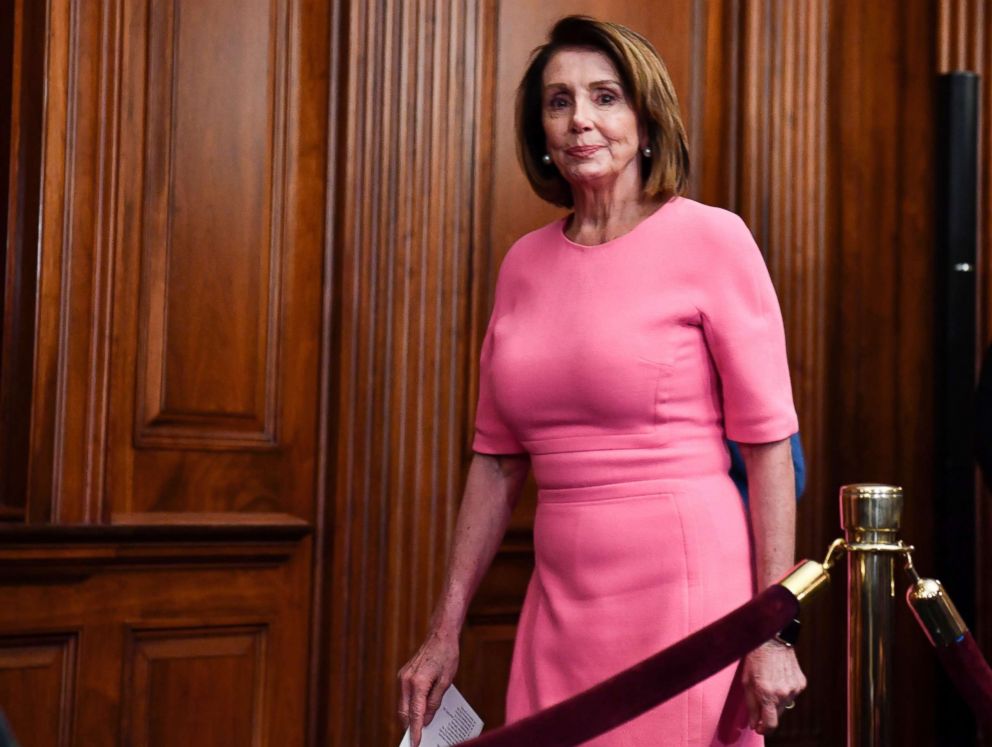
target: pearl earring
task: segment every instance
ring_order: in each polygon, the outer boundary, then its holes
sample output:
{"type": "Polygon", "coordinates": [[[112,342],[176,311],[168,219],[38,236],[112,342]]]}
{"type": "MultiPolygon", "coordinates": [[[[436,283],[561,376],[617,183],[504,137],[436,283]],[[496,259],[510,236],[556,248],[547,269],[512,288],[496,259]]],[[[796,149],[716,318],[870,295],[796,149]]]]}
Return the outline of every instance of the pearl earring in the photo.
{"type": "Polygon", "coordinates": [[[551,156],[548,154],[544,154],[541,160],[542,160],[543,164],[546,165],[550,165],[552,162],[551,156]]]}
{"type": "Polygon", "coordinates": [[[649,147],[645,147],[642,151],[644,157],[649,159],[652,155],[652,149],[649,147]]]}

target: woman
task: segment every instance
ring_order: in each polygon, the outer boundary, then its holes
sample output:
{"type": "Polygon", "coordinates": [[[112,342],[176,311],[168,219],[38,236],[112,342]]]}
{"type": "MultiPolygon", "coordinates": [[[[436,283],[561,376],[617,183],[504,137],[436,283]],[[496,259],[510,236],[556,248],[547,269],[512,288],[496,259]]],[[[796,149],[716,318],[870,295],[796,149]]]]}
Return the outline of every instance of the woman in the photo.
{"type": "MultiPolygon", "coordinates": [[[[570,216],[526,235],[513,246],[501,266],[492,316],[483,345],[474,455],[458,520],[447,582],[424,645],[401,671],[400,715],[411,727],[414,745],[456,672],[459,634],[471,598],[495,553],[530,466],[540,489],[534,531],[536,562],[518,627],[507,697],[508,722],[568,698],[684,637],[738,606],[793,566],[795,505],[789,436],[796,431],[781,316],[766,268],[746,226],[733,214],[685,199],[689,157],[674,90],[662,61],[646,39],[621,26],[573,16],[558,22],[534,56],[518,91],[518,147],[527,176],[540,197],[573,210],[570,216]],[[725,438],[740,443],[749,476],[751,549],[747,514],[729,475],[725,438]]],[[[806,684],[791,647],[773,641],[695,688],[589,743],[601,746],[759,744],[806,684]]]]}

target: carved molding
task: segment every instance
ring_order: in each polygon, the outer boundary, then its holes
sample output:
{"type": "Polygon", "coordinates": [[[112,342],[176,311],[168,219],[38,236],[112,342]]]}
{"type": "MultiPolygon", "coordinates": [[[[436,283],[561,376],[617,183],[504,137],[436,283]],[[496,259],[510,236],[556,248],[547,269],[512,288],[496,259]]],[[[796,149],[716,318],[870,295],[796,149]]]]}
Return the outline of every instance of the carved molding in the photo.
{"type": "Polygon", "coordinates": [[[65,526],[43,525],[22,525],[0,526],[0,585],[37,583],[46,580],[82,579],[106,570],[173,570],[178,568],[273,567],[287,563],[311,529],[308,523],[287,515],[230,513],[197,515],[184,513],[175,515],[157,513],[116,516],[114,524],[65,526]]]}
{"type": "Polygon", "coordinates": [[[483,79],[484,51],[491,48],[488,3],[369,2],[350,5],[347,92],[341,131],[349,153],[339,163],[339,307],[340,341],[335,524],[331,618],[331,707],[326,719],[332,743],[387,743],[397,728],[371,713],[360,725],[353,716],[361,710],[357,698],[376,704],[393,698],[396,671],[417,643],[442,578],[460,492],[465,453],[464,419],[472,323],[469,296],[478,271],[477,223],[486,207],[475,198],[477,186],[487,180],[477,154],[479,131],[485,132],[490,85],[483,79]]]}
{"type": "MultiPolygon", "coordinates": [[[[741,27],[738,102],[740,114],[736,186],[738,208],[765,255],[781,305],[786,331],[794,396],[808,465],[813,465],[804,505],[815,509],[802,511],[797,527],[798,555],[817,556],[831,532],[837,532],[832,507],[834,496],[826,468],[828,432],[824,408],[829,387],[826,359],[829,261],[827,230],[828,190],[827,149],[829,2],[814,0],[788,2],[757,0],[740,4],[741,27]]],[[[816,714],[826,712],[825,691],[814,690],[800,701],[796,714],[783,724],[784,734],[811,744],[823,735],[816,714]]],[[[826,661],[806,655],[803,664],[811,681],[822,681],[818,668],[826,661]]],[[[813,619],[805,638],[825,643],[826,628],[813,619]]]]}

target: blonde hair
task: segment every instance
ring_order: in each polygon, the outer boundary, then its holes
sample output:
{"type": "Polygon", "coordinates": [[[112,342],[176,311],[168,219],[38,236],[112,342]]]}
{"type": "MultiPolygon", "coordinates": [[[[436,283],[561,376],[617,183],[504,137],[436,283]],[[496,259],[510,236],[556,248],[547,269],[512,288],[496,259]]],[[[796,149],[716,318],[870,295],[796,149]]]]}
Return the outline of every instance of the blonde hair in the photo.
{"type": "Polygon", "coordinates": [[[560,19],[549,32],[547,43],[535,49],[517,92],[516,119],[518,157],[526,175],[536,193],[544,200],[565,207],[573,207],[572,188],[554,166],[542,163],[546,145],[542,119],[544,70],[551,57],[563,48],[588,48],[605,54],[616,68],[639,123],[644,127],[652,153],[652,158],[642,158],[643,195],[648,198],[683,195],[689,184],[689,155],[686,135],[674,86],[663,60],[646,38],[624,26],[583,16],[574,15],[560,19]]]}

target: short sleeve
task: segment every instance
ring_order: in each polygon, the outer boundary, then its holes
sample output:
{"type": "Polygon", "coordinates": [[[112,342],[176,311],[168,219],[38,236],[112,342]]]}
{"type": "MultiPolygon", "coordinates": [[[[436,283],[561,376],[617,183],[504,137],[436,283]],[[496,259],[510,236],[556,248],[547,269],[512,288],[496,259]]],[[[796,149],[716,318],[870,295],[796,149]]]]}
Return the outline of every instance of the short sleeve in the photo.
{"type": "Polygon", "coordinates": [[[482,346],[480,361],[479,395],[475,423],[475,433],[472,447],[475,452],[486,454],[512,454],[523,453],[527,450],[521,445],[501,416],[494,394],[492,380],[491,363],[493,343],[493,329],[497,315],[494,309],[482,346]]]}
{"type": "Polygon", "coordinates": [[[725,430],[728,439],[744,443],[766,443],[786,439],[798,430],[798,421],[793,402],[783,322],[779,304],[764,260],[748,228],[737,216],[729,215],[726,224],[720,226],[704,283],[704,290],[699,303],[705,337],[721,379],[725,430]]]}

